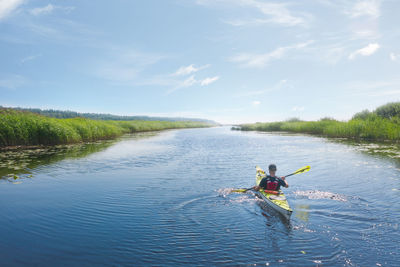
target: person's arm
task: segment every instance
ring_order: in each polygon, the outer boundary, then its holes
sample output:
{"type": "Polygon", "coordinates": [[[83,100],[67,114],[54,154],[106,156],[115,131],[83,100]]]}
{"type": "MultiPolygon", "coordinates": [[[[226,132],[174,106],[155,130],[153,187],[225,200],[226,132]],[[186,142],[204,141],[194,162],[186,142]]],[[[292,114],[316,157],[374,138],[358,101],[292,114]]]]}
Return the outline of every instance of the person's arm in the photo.
{"type": "Polygon", "coordinates": [[[285,179],[285,176],[282,176],[281,179],[281,181],[284,183],[280,184],[286,188],[290,187],[289,186],[289,185],[285,179]]]}
{"type": "Polygon", "coordinates": [[[266,186],[266,179],[264,176],[260,182],[258,186],[254,186],[253,188],[255,191],[259,191],[261,188],[265,188],[266,186]]]}

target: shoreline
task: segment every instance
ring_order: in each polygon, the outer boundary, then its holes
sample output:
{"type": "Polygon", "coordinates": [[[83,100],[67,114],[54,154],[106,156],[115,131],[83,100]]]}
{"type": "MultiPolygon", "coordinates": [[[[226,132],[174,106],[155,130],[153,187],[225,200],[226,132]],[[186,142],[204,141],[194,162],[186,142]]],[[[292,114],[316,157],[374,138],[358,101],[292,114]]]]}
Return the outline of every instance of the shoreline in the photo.
{"type": "Polygon", "coordinates": [[[347,122],[343,122],[330,119],[324,119],[317,121],[291,121],[258,123],[244,124],[232,127],[231,130],[246,131],[269,132],[281,132],[305,134],[326,138],[343,139],[358,141],[400,144],[400,125],[385,118],[375,118],[372,120],[367,120],[353,119],[347,122]]]}
{"type": "Polygon", "coordinates": [[[99,141],[100,140],[112,140],[125,134],[155,131],[159,131],[171,129],[198,128],[205,128],[215,126],[209,123],[193,121],[126,121],[96,120],[84,118],[78,118],[60,119],[48,117],[24,111],[22,112],[9,109],[0,109],[0,151],[17,149],[30,148],[45,146],[65,145],[99,141]]]}

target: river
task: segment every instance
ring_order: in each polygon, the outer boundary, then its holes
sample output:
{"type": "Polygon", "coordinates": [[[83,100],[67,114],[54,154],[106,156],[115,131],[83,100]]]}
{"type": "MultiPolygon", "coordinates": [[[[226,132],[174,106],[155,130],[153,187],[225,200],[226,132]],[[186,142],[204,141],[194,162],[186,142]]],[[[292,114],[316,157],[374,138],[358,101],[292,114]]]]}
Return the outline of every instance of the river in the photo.
{"type": "Polygon", "coordinates": [[[26,265],[31,266],[91,266],[96,265],[175,266],[179,265],[218,266],[400,266],[399,244],[400,202],[400,150],[395,145],[355,144],[306,135],[231,131],[227,126],[214,128],[175,130],[149,134],[126,135],[118,140],[73,146],[64,146],[26,151],[0,151],[0,266],[26,265]],[[231,193],[231,189],[251,187],[254,183],[256,164],[266,169],[271,162],[278,166],[277,175],[286,175],[306,165],[312,166],[309,172],[288,177],[289,188],[283,189],[294,212],[288,222],[264,205],[251,191],[244,193],[231,193]]]}

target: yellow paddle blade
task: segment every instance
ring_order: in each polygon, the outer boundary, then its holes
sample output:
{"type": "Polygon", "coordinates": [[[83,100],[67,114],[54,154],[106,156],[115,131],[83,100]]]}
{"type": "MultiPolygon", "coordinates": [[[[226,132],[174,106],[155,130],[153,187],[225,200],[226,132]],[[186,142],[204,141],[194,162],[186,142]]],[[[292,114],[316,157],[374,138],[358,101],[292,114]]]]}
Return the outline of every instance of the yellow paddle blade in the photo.
{"type": "Polygon", "coordinates": [[[243,193],[249,190],[247,189],[235,189],[230,192],[233,192],[243,193]]]}
{"type": "Polygon", "coordinates": [[[261,173],[264,174],[265,174],[265,171],[258,166],[256,166],[256,171],[261,173]]]}
{"type": "Polygon", "coordinates": [[[307,166],[303,167],[294,172],[293,174],[298,174],[306,172],[310,170],[310,166],[307,166]]]}

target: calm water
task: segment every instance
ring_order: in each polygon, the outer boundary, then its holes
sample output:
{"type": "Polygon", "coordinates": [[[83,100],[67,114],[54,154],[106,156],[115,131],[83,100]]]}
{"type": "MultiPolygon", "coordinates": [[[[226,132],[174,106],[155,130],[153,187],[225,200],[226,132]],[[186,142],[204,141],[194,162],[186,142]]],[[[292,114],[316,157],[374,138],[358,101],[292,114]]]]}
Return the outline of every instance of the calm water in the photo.
{"type": "Polygon", "coordinates": [[[228,127],[169,131],[147,136],[127,136],[117,141],[21,152],[2,152],[0,159],[0,262],[1,266],[26,265],[55,266],[131,265],[148,266],[202,265],[317,266],[400,266],[399,244],[400,200],[400,150],[394,146],[348,144],[311,136],[230,131],[228,127]],[[285,192],[294,211],[290,222],[286,221],[269,209],[251,193],[229,193],[232,188],[246,188],[254,185],[256,164],[266,168],[270,162],[278,165],[278,175],[288,174],[306,165],[311,165],[311,171],[288,178],[290,186],[285,192]]]}

